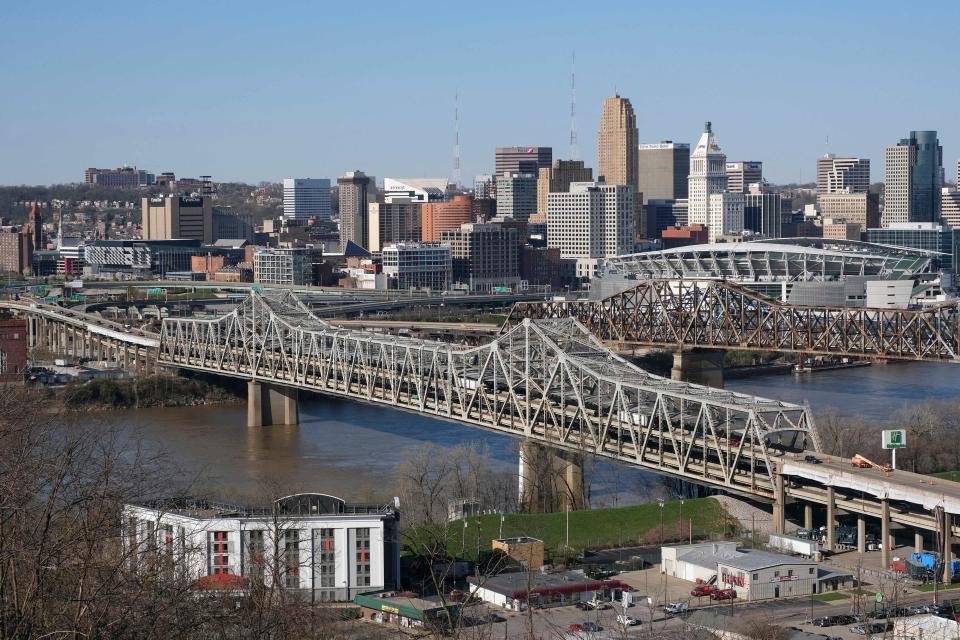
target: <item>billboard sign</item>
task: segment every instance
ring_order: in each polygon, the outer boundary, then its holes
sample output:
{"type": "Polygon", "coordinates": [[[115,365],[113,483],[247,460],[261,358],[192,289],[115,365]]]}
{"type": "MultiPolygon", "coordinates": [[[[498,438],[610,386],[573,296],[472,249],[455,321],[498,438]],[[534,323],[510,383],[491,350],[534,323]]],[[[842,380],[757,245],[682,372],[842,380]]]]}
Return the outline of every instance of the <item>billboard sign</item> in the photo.
{"type": "Polygon", "coordinates": [[[882,431],[882,441],[884,449],[891,449],[906,448],[906,432],[902,428],[897,430],[886,430],[882,431]]]}

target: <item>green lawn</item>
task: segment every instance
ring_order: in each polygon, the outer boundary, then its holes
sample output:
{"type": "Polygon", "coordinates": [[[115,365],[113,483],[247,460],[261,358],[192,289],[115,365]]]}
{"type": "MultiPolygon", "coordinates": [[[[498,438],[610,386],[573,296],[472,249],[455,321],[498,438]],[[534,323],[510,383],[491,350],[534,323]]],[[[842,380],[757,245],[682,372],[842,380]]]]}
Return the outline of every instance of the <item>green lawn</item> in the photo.
{"type": "Polygon", "coordinates": [[[931,583],[927,584],[919,585],[915,587],[918,591],[927,592],[932,592],[936,589],[941,591],[951,589],[956,589],[960,588],[960,583],[942,584],[935,587],[935,585],[931,583]]]}
{"type": "MultiPolygon", "coordinates": [[[[596,509],[569,512],[569,546],[574,550],[597,549],[644,544],[657,544],[660,540],[660,508],[656,503],[619,508],[596,509]]],[[[565,548],[567,537],[567,513],[561,512],[544,514],[506,514],[501,530],[500,514],[479,516],[479,538],[477,527],[478,518],[469,517],[465,529],[461,520],[451,523],[448,529],[447,547],[450,553],[469,559],[476,559],[478,543],[481,551],[490,549],[490,540],[499,537],[528,536],[544,540],[549,555],[553,552],[560,552],[565,548]]],[[[685,499],[682,509],[684,524],[681,538],[688,539],[691,518],[694,539],[732,533],[735,529],[734,522],[717,501],[711,498],[685,499]]],[[[681,540],[679,523],[681,506],[679,501],[668,501],[663,508],[663,522],[664,540],[681,540]]]]}
{"type": "Polygon", "coordinates": [[[816,594],[810,596],[810,600],[826,602],[846,599],[849,598],[849,595],[839,592],[828,592],[826,593],[816,594]]]}
{"type": "Polygon", "coordinates": [[[952,471],[938,472],[929,475],[939,478],[955,482],[960,482],[960,471],[954,470],[956,471],[952,471]]]}

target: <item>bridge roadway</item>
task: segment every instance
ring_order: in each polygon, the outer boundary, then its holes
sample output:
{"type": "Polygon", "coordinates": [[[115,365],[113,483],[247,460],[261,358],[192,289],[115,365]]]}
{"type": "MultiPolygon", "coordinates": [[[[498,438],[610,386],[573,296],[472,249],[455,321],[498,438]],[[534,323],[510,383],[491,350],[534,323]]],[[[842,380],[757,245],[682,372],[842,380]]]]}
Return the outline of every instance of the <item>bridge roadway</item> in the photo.
{"type": "Polygon", "coordinates": [[[958,362],[960,358],[960,301],[923,309],[879,309],[792,305],[773,300],[733,283],[715,279],[688,279],[684,280],[643,280],[634,287],[600,300],[553,301],[515,304],[504,330],[526,319],[574,317],[605,343],[618,348],[635,345],[683,348],[737,349],[878,358],[958,362]]]}
{"type": "Polygon", "coordinates": [[[159,339],[145,332],[132,332],[109,321],[30,301],[0,301],[0,305],[27,316],[34,332],[41,321],[159,351],[158,364],[248,379],[251,384],[301,389],[342,396],[464,423],[581,454],[591,454],[773,503],[776,528],[783,530],[787,504],[802,504],[804,526],[814,527],[814,506],[826,507],[826,524],[848,515],[857,517],[861,549],[868,518],[879,518],[884,537],[890,535],[891,525],[913,529],[918,546],[923,544],[923,530],[946,553],[960,532],[952,514],[960,514],[960,484],[898,470],[885,473],[819,454],[815,429],[808,408],[656,377],[615,356],[574,319],[522,322],[485,346],[469,348],[431,341],[338,328],[320,319],[291,294],[253,294],[228,315],[215,319],[164,319],[159,339]],[[820,464],[803,461],[806,454],[818,456],[820,464]]]}

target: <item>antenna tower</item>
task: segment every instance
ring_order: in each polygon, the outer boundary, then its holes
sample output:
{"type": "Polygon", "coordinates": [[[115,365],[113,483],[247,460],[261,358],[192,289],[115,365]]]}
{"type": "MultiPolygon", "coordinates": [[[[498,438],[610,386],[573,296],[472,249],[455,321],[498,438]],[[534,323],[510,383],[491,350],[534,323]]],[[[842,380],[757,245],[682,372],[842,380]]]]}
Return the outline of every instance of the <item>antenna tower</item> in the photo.
{"type": "Polygon", "coordinates": [[[576,129],[576,102],[575,79],[575,53],[573,51],[571,65],[571,91],[570,114],[569,154],[571,160],[579,160],[579,152],[576,129]]]}
{"type": "Polygon", "coordinates": [[[453,181],[455,186],[459,188],[461,185],[460,148],[459,131],[459,98],[458,91],[455,91],[455,108],[454,112],[455,126],[454,152],[453,161],[453,181]]]}

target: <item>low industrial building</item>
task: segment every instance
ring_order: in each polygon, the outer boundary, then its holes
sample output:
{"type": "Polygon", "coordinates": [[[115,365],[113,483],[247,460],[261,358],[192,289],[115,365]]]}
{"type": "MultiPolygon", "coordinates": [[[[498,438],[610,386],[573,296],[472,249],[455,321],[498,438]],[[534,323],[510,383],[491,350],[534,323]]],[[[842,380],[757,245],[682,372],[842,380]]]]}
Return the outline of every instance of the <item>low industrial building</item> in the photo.
{"type": "Polygon", "coordinates": [[[254,507],[187,498],[157,500],[146,503],[124,505],[123,513],[123,541],[133,567],[156,565],[158,555],[180,566],[186,575],[198,581],[211,576],[236,576],[240,585],[254,580],[269,584],[282,579],[282,587],[307,593],[314,601],[350,601],[358,594],[397,588],[399,572],[399,513],[394,504],[353,504],[327,494],[293,494],[266,506],[254,507]],[[280,575],[273,575],[270,567],[281,567],[280,575]],[[284,557],[277,559],[275,550],[280,550],[284,557]]]}
{"type": "Polygon", "coordinates": [[[449,604],[445,605],[438,600],[421,598],[412,593],[387,591],[378,593],[360,594],[354,597],[355,603],[365,609],[364,616],[377,623],[389,624],[406,628],[446,628],[459,617],[459,605],[449,604]]]}
{"type": "Polygon", "coordinates": [[[607,600],[620,598],[622,592],[631,590],[629,586],[617,580],[595,580],[578,571],[538,572],[522,571],[491,576],[469,577],[470,592],[485,602],[511,610],[520,611],[525,609],[528,601],[536,608],[568,605],[588,601],[596,597],[607,600]]]}
{"type": "Polygon", "coordinates": [[[499,550],[512,559],[518,562],[521,567],[526,570],[538,570],[544,565],[544,544],[542,540],[530,537],[499,538],[492,541],[492,549],[495,551],[499,550]]]}
{"type": "Polygon", "coordinates": [[[709,582],[715,575],[717,587],[735,589],[738,599],[753,600],[808,595],[852,585],[853,579],[850,574],[831,569],[822,569],[813,560],[759,550],[738,548],[736,542],[720,542],[666,547],[661,548],[661,572],[673,577],[692,582],[709,582]]]}
{"type": "Polygon", "coordinates": [[[894,626],[892,637],[896,640],[904,640],[941,639],[948,640],[960,638],[960,622],[950,619],[929,614],[917,616],[901,617],[893,619],[894,626]]]}

